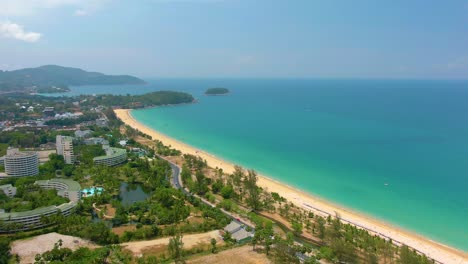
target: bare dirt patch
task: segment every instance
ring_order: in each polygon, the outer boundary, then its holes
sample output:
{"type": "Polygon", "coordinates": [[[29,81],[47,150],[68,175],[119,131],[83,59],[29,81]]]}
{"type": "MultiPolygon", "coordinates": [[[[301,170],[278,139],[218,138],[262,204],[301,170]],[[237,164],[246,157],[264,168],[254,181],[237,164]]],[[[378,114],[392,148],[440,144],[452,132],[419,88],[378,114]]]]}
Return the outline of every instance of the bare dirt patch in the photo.
{"type": "Polygon", "coordinates": [[[76,237],[64,235],[59,234],[54,232],[22,240],[13,241],[12,246],[11,253],[19,255],[21,260],[20,263],[34,263],[36,254],[41,254],[45,252],[53,249],[55,243],[61,239],[62,241],[62,247],[71,249],[75,250],[81,247],[96,248],[97,246],[93,243],[87,240],[76,237]]]}
{"type": "Polygon", "coordinates": [[[194,264],[206,264],[225,263],[230,264],[228,263],[236,264],[234,263],[251,264],[264,264],[262,263],[268,264],[272,262],[263,254],[253,251],[251,246],[245,246],[241,247],[222,251],[218,253],[205,256],[197,257],[188,260],[187,263],[194,264]]]}
{"type": "Polygon", "coordinates": [[[135,231],[136,229],[136,225],[125,225],[123,226],[113,227],[112,230],[112,232],[119,236],[124,235],[122,234],[126,231],[135,231]]]}
{"type": "MultiPolygon", "coordinates": [[[[139,255],[143,253],[147,254],[160,253],[163,247],[165,251],[169,242],[170,237],[157,239],[144,241],[139,241],[123,243],[120,245],[124,248],[129,250],[135,255],[139,255]],[[151,248],[153,249],[158,252],[152,252],[151,248]]],[[[205,233],[185,235],[183,236],[182,240],[184,244],[183,249],[189,249],[200,246],[203,246],[210,243],[211,239],[214,238],[217,240],[217,245],[221,245],[224,243],[219,235],[219,231],[216,230],[205,233]]]]}

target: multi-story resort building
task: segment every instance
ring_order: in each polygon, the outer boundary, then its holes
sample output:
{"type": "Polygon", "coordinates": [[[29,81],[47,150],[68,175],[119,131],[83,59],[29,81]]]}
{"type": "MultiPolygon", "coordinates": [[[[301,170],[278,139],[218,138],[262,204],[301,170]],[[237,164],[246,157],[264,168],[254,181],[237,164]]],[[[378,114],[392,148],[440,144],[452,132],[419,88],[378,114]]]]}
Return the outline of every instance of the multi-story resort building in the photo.
{"type": "Polygon", "coordinates": [[[5,177],[16,177],[35,176],[39,174],[39,158],[37,152],[21,152],[16,148],[8,148],[6,156],[2,157],[3,165],[5,169],[5,173],[2,175],[0,175],[0,178],[5,177]]]}
{"type": "Polygon", "coordinates": [[[80,191],[81,188],[78,182],[64,179],[50,179],[52,180],[37,181],[34,183],[46,189],[54,189],[58,190],[58,195],[71,199],[70,202],[56,206],[54,205],[46,207],[37,208],[33,210],[21,212],[0,213],[0,221],[3,225],[0,225],[0,232],[11,232],[28,230],[47,226],[48,224],[42,222],[41,219],[44,216],[49,216],[54,215],[60,212],[63,216],[69,216],[74,210],[81,196],[80,191]]]}
{"type": "Polygon", "coordinates": [[[75,181],[71,180],[58,178],[53,178],[55,179],[47,180],[39,180],[34,183],[38,185],[42,188],[45,189],[54,189],[58,191],[58,195],[69,199],[70,201],[75,202],[79,201],[81,197],[81,187],[79,183],[75,181]]]}
{"type": "Polygon", "coordinates": [[[106,154],[105,156],[101,156],[93,158],[93,160],[96,165],[113,166],[120,164],[126,161],[127,159],[127,153],[125,149],[116,148],[110,147],[106,145],[103,145],[103,149],[105,150],[106,154]]]}
{"type": "Polygon", "coordinates": [[[62,155],[66,164],[74,164],[76,160],[76,158],[73,151],[73,138],[68,136],[65,136],[57,135],[56,140],[56,147],[57,153],[58,155],[62,155]]]}
{"type": "Polygon", "coordinates": [[[28,211],[20,212],[4,213],[0,213],[0,222],[3,222],[0,226],[0,232],[10,232],[23,231],[43,227],[49,225],[40,221],[43,216],[49,216],[57,214],[59,212],[65,216],[69,216],[72,212],[76,206],[77,202],[68,202],[70,203],[65,203],[58,206],[54,206],[43,207],[28,211]]]}

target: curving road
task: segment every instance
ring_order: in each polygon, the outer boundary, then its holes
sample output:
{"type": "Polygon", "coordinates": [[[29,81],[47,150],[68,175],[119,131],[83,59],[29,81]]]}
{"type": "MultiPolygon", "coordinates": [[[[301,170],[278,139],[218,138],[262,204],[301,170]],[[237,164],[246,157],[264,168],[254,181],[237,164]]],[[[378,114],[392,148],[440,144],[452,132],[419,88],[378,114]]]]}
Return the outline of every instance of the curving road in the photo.
{"type": "MultiPolygon", "coordinates": [[[[162,156],[155,154],[157,156],[162,159],[166,160],[170,165],[172,170],[172,173],[170,181],[172,186],[177,189],[180,189],[184,194],[192,196],[198,198],[204,203],[209,206],[213,207],[217,206],[213,204],[201,197],[195,194],[190,193],[187,189],[184,188],[181,179],[181,168],[176,164],[162,156]]],[[[240,223],[238,224],[243,224],[252,228],[254,230],[255,226],[253,223],[246,219],[241,218],[240,216],[227,211],[221,208],[220,209],[220,210],[234,221],[240,223]]]]}

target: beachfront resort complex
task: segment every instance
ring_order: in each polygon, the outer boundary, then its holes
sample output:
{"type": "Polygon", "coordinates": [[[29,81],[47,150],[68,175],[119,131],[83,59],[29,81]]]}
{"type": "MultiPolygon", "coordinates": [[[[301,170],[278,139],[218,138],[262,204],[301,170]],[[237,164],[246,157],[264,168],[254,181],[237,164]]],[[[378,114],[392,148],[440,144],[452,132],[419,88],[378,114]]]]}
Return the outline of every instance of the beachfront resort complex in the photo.
{"type": "Polygon", "coordinates": [[[225,0],[158,0],[134,1],[85,0],[0,0],[0,263],[97,263],[148,264],[152,263],[365,264],[468,264],[468,0],[434,1],[345,1],[309,0],[279,1],[225,0]]]}
{"type": "MultiPolygon", "coordinates": [[[[57,195],[68,200],[60,204],[38,207],[31,210],[26,210],[22,209],[15,212],[13,207],[11,212],[4,209],[0,209],[0,232],[7,232],[22,231],[44,227],[53,224],[40,220],[44,217],[55,215],[59,213],[64,216],[69,216],[80,201],[82,194],[86,197],[90,197],[88,189],[81,190],[81,187],[79,183],[70,179],[62,178],[51,178],[53,179],[39,180],[34,181],[34,185],[44,190],[55,190],[57,195]]],[[[17,148],[8,147],[6,154],[0,160],[0,166],[4,167],[5,172],[2,175],[5,180],[11,177],[30,177],[39,175],[39,154],[52,154],[56,153],[63,158],[63,162],[68,165],[73,165],[78,161],[74,151],[74,138],[70,136],[57,135],[55,144],[48,145],[48,147],[55,146],[56,151],[47,150],[43,151],[21,151],[17,148]]],[[[125,162],[127,157],[125,149],[112,148],[106,145],[102,147],[106,154],[105,156],[95,157],[94,163],[97,165],[114,166],[125,162]]],[[[18,191],[18,187],[8,183],[0,186],[0,191],[7,197],[14,200],[18,191]]],[[[102,193],[104,189],[98,186],[98,194],[102,193]]],[[[44,162],[49,160],[47,157],[44,162]]],[[[92,188],[94,195],[94,188],[92,188]]]]}

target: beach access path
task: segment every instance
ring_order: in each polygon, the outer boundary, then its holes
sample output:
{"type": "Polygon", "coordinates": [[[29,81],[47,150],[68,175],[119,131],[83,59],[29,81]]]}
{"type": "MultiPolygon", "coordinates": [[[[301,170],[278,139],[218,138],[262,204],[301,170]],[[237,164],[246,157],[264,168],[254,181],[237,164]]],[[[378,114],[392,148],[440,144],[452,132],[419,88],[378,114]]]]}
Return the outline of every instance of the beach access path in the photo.
{"type": "MultiPolygon", "coordinates": [[[[272,179],[263,175],[259,175],[257,184],[265,190],[276,192],[297,206],[320,214],[335,216],[338,213],[343,221],[367,230],[370,232],[385,238],[389,238],[398,243],[406,245],[421,252],[440,263],[468,264],[468,253],[434,241],[415,233],[404,230],[395,226],[343,207],[332,203],[272,179]]],[[[150,136],[154,139],[158,139],[164,144],[180,151],[185,154],[189,154],[199,156],[206,161],[210,167],[223,169],[224,173],[232,173],[235,165],[211,154],[179,141],[144,125],[133,118],[129,109],[115,109],[116,116],[126,124],[150,136]]]]}

